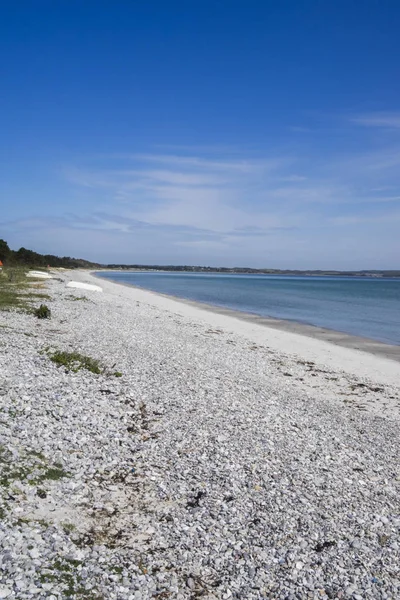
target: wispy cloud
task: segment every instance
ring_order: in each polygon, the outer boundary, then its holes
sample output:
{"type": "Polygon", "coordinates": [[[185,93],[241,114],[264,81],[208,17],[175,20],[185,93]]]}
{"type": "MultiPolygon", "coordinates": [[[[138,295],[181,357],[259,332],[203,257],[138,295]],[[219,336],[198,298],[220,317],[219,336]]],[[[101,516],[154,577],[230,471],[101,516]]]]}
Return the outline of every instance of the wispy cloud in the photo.
{"type": "MultiPolygon", "coordinates": [[[[130,155],[113,168],[88,170],[75,167],[64,172],[69,180],[75,184],[102,190],[108,198],[104,206],[106,212],[120,211],[124,222],[119,225],[121,232],[124,227],[129,229],[131,222],[166,228],[181,227],[227,237],[249,235],[260,236],[279,231],[298,231],[303,227],[319,228],[325,223],[343,223],[340,219],[331,219],[331,215],[339,217],[345,206],[353,206],[358,213],[363,205],[396,203],[400,197],[400,182],[394,174],[391,178],[391,194],[386,193],[388,186],[380,186],[383,171],[391,171],[400,160],[400,151],[396,148],[373,153],[365,153],[314,164],[303,156],[284,156],[229,159],[224,157],[150,153],[130,155]]],[[[116,228],[115,222],[104,219],[100,226],[116,228]]]]}
{"type": "Polygon", "coordinates": [[[204,187],[209,186],[217,186],[227,184],[229,183],[229,179],[220,174],[195,172],[183,172],[168,170],[149,170],[145,171],[132,171],[127,173],[135,178],[151,184],[151,182],[159,182],[163,184],[182,186],[204,187]]]}
{"type": "MultiPolygon", "coordinates": [[[[371,237],[377,236],[384,247],[400,249],[399,242],[389,241],[399,223],[400,187],[400,144],[390,136],[390,144],[349,145],[320,152],[318,147],[292,145],[289,151],[278,150],[271,144],[264,153],[224,152],[220,146],[212,152],[204,148],[173,148],[143,152],[90,156],[87,160],[64,166],[62,172],[65,201],[58,206],[70,206],[70,211],[44,217],[37,212],[29,217],[9,219],[0,224],[5,231],[23,232],[24,240],[44,238],[57,240],[80,240],[81,255],[108,262],[170,262],[301,266],[298,257],[304,256],[303,267],[318,266],[329,268],[327,244],[336,257],[341,253],[339,246],[355,248],[355,238],[368,255],[371,237]]],[[[372,123],[372,115],[358,117],[372,123]]],[[[342,259],[346,263],[347,257],[343,250],[342,259]]],[[[340,262],[330,266],[340,268],[340,262]]],[[[368,265],[374,264],[370,255],[368,265]]]]}
{"type": "Polygon", "coordinates": [[[375,113],[368,113],[359,115],[353,118],[352,121],[357,124],[368,127],[378,127],[392,129],[400,129],[400,112],[377,112],[375,113]]]}
{"type": "Polygon", "coordinates": [[[360,214],[345,216],[341,216],[333,218],[332,221],[335,225],[352,225],[373,224],[377,224],[381,225],[390,224],[392,225],[400,222],[400,211],[396,210],[389,213],[379,214],[372,214],[360,215],[360,214]]]}
{"type": "MultiPolygon", "coordinates": [[[[130,157],[131,168],[92,170],[66,169],[65,174],[72,183],[84,186],[95,187],[112,193],[112,199],[119,204],[120,210],[128,217],[153,225],[169,227],[178,225],[226,235],[242,227],[260,227],[265,233],[271,229],[297,226],[297,216],[279,214],[283,200],[287,201],[300,192],[295,188],[304,184],[306,177],[288,170],[292,158],[258,158],[231,160],[185,155],[138,154],[130,157]]],[[[302,194],[311,198],[312,192],[306,188],[302,194]]],[[[314,190],[314,197],[319,193],[314,190]]]]}
{"type": "Polygon", "coordinates": [[[192,167],[203,170],[212,171],[237,171],[245,173],[275,169],[285,162],[283,159],[244,159],[228,160],[214,159],[195,156],[173,155],[163,154],[165,155],[155,154],[138,154],[132,156],[133,159],[181,167],[192,167]]]}

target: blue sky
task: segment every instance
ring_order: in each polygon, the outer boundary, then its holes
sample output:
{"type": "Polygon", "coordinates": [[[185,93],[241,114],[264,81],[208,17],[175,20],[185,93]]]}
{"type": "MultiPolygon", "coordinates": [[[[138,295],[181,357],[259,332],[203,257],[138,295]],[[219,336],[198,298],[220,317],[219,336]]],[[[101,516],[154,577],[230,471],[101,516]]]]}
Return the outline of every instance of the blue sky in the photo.
{"type": "Polygon", "coordinates": [[[353,0],[349,1],[161,0],[114,1],[90,0],[4,0],[0,25],[1,72],[0,115],[0,233],[15,249],[22,245],[41,252],[83,257],[103,262],[199,264],[289,268],[400,268],[400,4],[396,1],[353,0]]]}

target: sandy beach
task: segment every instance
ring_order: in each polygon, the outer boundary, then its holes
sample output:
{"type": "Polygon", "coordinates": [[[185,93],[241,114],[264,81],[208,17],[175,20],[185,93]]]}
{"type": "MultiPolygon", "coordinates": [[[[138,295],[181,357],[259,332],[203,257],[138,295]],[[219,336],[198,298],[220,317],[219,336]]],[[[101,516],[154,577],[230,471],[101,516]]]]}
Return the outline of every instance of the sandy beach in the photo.
{"type": "Polygon", "coordinates": [[[40,321],[28,314],[0,313],[2,365],[1,383],[2,511],[1,539],[2,573],[0,596],[6,598],[214,599],[399,598],[400,555],[399,465],[400,365],[398,348],[340,334],[221,310],[106,281],[86,271],[65,271],[46,282],[52,319],[40,321]],[[99,375],[80,368],[76,373],[54,364],[48,357],[55,351],[78,352],[99,361],[104,369],[99,375]],[[85,284],[99,286],[103,291],[84,290],[85,284]],[[57,468],[60,477],[43,476],[57,468]],[[82,285],[67,288],[72,281],[82,285]]]}

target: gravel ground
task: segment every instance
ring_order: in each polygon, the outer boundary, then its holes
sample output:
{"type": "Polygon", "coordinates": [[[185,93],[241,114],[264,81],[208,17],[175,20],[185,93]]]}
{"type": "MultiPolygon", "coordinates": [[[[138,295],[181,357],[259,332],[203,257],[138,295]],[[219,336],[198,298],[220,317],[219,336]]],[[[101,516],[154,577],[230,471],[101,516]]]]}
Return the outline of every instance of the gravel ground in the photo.
{"type": "MultiPolygon", "coordinates": [[[[279,353],[226,330],[211,327],[199,317],[193,319],[134,300],[134,290],[101,280],[102,293],[65,288],[72,275],[67,273],[45,283],[51,296],[51,320],[39,320],[27,314],[0,313],[0,350],[2,356],[0,382],[0,599],[69,598],[98,600],[181,599],[396,599],[400,598],[399,547],[400,542],[398,402],[400,389],[330,370],[326,366],[279,353]],[[49,360],[56,350],[81,353],[99,361],[105,370],[100,375],[86,370],[69,371],[49,360]]],[[[75,272],[72,278],[93,283],[89,275],[75,272]]]]}

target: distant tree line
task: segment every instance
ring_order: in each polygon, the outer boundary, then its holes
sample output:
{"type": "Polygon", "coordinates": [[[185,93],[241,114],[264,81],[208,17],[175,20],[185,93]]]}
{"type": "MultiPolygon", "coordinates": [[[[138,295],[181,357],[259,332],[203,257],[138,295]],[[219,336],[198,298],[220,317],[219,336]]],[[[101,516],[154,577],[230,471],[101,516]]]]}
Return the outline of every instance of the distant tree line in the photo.
{"type": "Polygon", "coordinates": [[[97,268],[101,266],[99,264],[90,262],[86,260],[67,257],[60,257],[53,255],[44,255],[22,247],[16,251],[10,249],[7,242],[0,238],[0,259],[5,266],[49,267],[80,268],[97,268]]]}
{"type": "Polygon", "coordinates": [[[316,270],[293,270],[287,269],[283,270],[279,269],[263,268],[259,269],[247,267],[221,267],[199,266],[177,265],[145,265],[133,264],[129,265],[123,264],[107,264],[103,268],[123,270],[141,270],[152,271],[175,272],[221,273],[253,274],[278,275],[307,276],[335,276],[358,277],[373,277],[378,278],[383,277],[392,278],[396,278],[400,277],[400,270],[362,270],[358,271],[316,270]]]}

